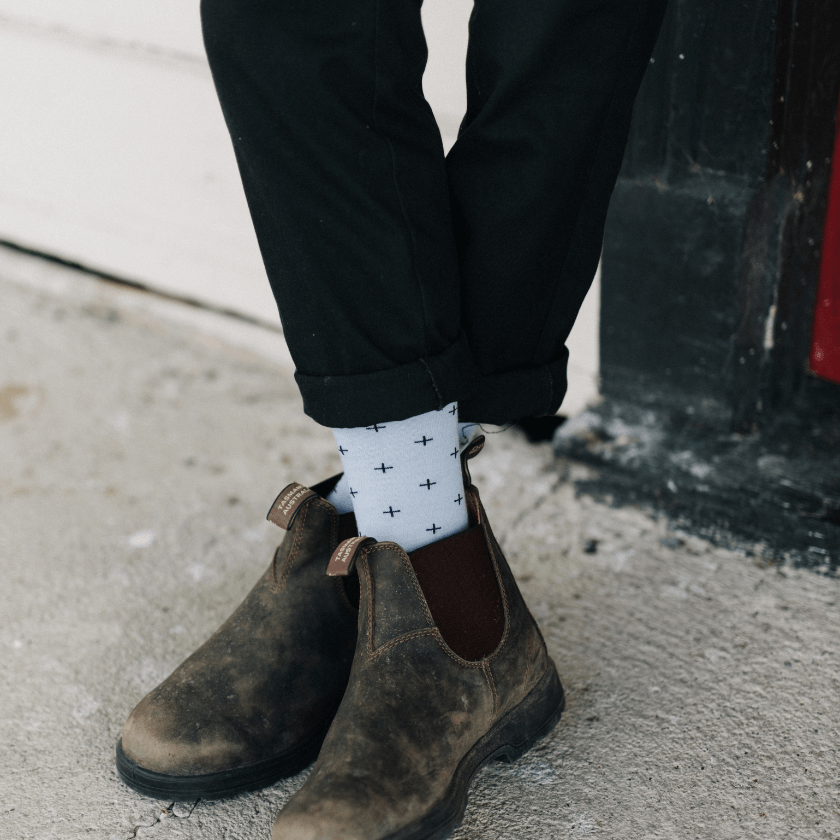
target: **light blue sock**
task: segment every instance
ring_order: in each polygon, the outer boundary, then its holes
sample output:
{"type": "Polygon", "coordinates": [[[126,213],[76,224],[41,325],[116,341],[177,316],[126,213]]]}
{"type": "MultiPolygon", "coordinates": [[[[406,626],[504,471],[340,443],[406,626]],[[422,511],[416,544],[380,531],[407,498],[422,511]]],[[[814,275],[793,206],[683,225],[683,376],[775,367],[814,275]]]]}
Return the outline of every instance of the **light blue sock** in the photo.
{"type": "Polygon", "coordinates": [[[350,496],[360,534],[382,541],[394,541],[410,552],[428,543],[465,530],[468,522],[459,454],[461,449],[456,403],[404,420],[347,429],[333,429],[344,467],[344,476],[339,483],[346,482],[346,491],[338,486],[327,499],[335,505],[332,496],[343,506],[350,496]]]}
{"type": "Polygon", "coordinates": [[[345,514],[353,511],[351,489],[346,474],[343,474],[336,485],[326,498],[335,508],[339,514],[345,514]]]}

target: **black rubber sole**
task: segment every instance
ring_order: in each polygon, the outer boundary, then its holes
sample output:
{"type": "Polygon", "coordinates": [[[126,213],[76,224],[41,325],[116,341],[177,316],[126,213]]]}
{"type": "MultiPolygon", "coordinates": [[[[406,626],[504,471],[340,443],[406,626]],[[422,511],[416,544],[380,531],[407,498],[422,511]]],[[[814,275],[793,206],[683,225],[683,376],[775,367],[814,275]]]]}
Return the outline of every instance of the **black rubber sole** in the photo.
{"type": "Polygon", "coordinates": [[[116,747],[116,763],[118,774],[124,783],[138,792],[153,798],[175,801],[192,801],[198,799],[219,799],[266,787],[281,779],[295,775],[305,769],[316,759],[331,722],[331,718],[302,741],[283,753],[243,767],[201,775],[181,776],[162,774],[143,768],[126,755],[119,740],[116,747]]]}
{"type": "Polygon", "coordinates": [[[538,684],[516,707],[509,712],[481,739],[476,743],[461,761],[443,799],[421,819],[388,836],[385,840],[444,840],[460,825],[467,805],[469,786],[476,773],[490,761],[499,760],[511,763],[518,759],[539,740],[550,732],[558,722],[565,707],[565,697],[556,669],[553,664],[538,684]]]}

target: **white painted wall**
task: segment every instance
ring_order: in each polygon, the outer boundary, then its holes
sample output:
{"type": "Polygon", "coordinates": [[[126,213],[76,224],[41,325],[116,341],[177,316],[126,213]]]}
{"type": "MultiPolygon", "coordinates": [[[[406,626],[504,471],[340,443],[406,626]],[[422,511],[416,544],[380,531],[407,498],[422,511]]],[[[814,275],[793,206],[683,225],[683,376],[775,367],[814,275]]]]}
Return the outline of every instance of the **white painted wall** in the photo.
{"type": "MultiPolygon", "coordinates": [[[[149,0],[135,4],[101,0],[0,0],[0,225],[0,238],[62,256],[157,288],[235,310],[275,325],[278,321],[253,234],[232,151],[203,54],[197,1],[149,0]]],[[[422,11],[431,55],[423,86],[441,128],[445,148],[452,146],[466,102],[463,69],[471,0],[427,0],[422,11]]],[[[597,287],[586,303],[571,340],[570,393],[563,411],[576,411],[597,394],[597,287]]]]}
{"type": "Polygon", "coordinates": [[[0,22],[5,24],[22,23],[33,24],[41,29],[84,36],[96,41],[185,54],[204,61],[199,19],[199,0],[143,0],[139,2],[126,2],[119,0],[1,0],[0,5],[0,22]]]}

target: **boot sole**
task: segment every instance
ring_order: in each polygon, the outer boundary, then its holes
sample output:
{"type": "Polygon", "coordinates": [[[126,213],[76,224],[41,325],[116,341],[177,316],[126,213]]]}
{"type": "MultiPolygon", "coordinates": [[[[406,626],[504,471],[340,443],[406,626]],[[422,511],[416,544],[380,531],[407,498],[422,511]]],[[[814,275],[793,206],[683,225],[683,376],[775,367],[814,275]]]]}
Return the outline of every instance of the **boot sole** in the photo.
{"type": "Polygon", "coordinates": [[[550,732],[559,721],[565,708],[565,696],[555,667],[553,663],[536,687],[513,709],[500,720],[476,743],[459,763],[449,787],[443,799],[421,819],[388,836],[382,840],[444,840],[460,825],[468,802],[468,790],[474,776],[484,765],[496,759],[510,763],[518,759],[539,740],[550,732]]]}
{"type": "Polygon", "coordinates": [[[192,801],[198,799],[218,799],[264,788],[279,780],[293,776],[305,769],[316,759],[331,722],[331,717],[302,741],[283,753],[239,768],[192,776],[162,774],[142,767],[127,756],[119,738],[116,748],[116,764],[119,776],[125,784],[140,793],[153,798],[175,801],[192,801]]]}

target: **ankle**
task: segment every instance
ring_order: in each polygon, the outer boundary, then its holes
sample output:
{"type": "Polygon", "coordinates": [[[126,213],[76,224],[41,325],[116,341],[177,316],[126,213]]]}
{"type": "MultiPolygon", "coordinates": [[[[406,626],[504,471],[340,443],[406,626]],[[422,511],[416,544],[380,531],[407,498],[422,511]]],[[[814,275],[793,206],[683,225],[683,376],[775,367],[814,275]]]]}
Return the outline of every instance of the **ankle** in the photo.
{"type": "Polygon", "coordinates": [[[335,489],[336,500],[343,481],[350,496],[360,532],[379,541],[394,541],[410,552],[428,543],[463,531],[468,526],[460,452],[456,403],[444,408],[401,420],[348,429],[333,429],[346,475],[335,489]]]}

